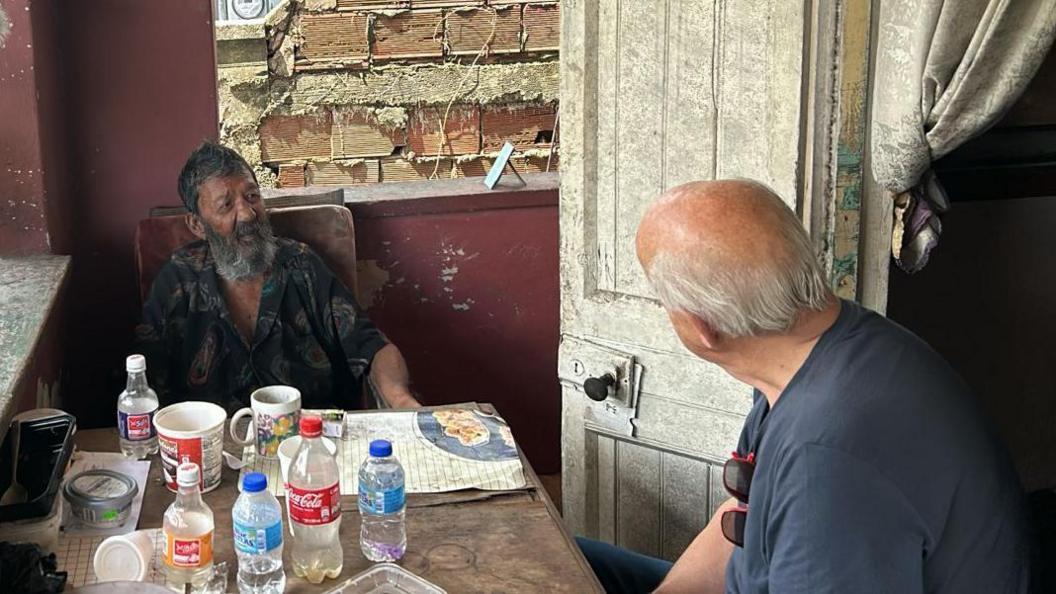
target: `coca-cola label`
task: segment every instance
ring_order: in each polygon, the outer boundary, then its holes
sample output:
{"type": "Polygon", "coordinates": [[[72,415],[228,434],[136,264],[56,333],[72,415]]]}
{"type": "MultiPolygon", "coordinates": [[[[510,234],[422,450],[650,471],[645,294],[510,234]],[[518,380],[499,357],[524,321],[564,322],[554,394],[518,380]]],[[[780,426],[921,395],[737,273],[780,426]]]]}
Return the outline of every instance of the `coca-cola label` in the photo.
{"type": "Polygon", "coordinates": [[[146,440],[154,437],[155,433],[153,419],[156,409],[147,413],[137,414],[130,414],[120,411],[118,413],[118,427],[122,439],[133,441],[146,440]]]}
{"type": "Polygon", "coordinates": [[[338,482],[331,486],[320,489],[303,489],[291,484],[287,491],[287,496],[291,521],[306,525],[318,525],[330,523],[336,520],[340,517],[341,510],[340,487],[338,482]]]}
{"type": "Polygon", "coordinates": [[[184,538],[176,537],[170,534],[166,534],[166,540],[165,563],[173,567],[190,568],[203,567],[212,561],[212,531],[196,538],[184,538]]]}

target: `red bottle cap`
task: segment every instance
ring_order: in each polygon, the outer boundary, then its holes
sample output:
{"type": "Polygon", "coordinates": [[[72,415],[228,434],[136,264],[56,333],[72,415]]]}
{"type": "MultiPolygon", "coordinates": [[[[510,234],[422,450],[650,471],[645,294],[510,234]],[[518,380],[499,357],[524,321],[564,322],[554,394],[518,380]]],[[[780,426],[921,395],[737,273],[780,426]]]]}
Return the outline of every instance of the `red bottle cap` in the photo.
{"type": "Polygon", "coordinates": [[[315,416],[302,416],[299,423],[300,434],[304,437],[317,437],[321,435],[322,431],[322,418],[315,416]]]}

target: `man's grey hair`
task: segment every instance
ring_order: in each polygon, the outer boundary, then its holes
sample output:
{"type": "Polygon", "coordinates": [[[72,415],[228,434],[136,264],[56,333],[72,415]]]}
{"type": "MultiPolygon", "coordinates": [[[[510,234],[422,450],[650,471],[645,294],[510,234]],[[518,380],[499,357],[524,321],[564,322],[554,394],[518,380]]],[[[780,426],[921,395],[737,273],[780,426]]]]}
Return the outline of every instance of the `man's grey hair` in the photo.
{"type": "Polygon", "coordinates": [[[775,202],[779,222],[773,232],[784,246],[784,253],[771,261],[749,264],[724,261],[720,252],[700,253],[663,251],[656,254],[646,272],[661,303],[670,310],[680,310],[696,315],[721,335],[732,338],[779,333],[789,330],[804,311],[821,311],[833,298],[805,230],[793,211],[771,189],[752,180],[775,202]]]}

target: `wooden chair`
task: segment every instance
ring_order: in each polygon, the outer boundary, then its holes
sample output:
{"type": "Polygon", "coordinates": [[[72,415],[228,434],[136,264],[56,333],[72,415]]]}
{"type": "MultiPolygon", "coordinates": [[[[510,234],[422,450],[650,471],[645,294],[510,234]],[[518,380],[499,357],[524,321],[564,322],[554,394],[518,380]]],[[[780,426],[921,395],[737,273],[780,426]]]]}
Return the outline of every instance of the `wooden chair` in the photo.
{"type": "MultiPolygon", "coordinates": [[[[297,240],[309,245],[353,294],[357,294],[356,248],[354,222],[350,211],[345,207],[333,205],[319,205],[269,210],[269,219],[277,235],[297,240]]],[[[145,300],[156,275],[177,248],[196,239],[185,224],[184,215],[149,217],[139,222],[135,236],[135,254],[141,303],[145,300]]]]}

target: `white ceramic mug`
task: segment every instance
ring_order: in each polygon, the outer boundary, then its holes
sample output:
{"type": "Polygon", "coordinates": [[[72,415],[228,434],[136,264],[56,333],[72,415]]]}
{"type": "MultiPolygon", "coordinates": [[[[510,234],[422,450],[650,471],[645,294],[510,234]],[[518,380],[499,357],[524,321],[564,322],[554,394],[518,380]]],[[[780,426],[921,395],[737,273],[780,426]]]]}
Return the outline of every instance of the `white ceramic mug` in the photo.
{"type": "Polygon", "coordinates": [[[206,492],[216,488],[221,480],[224,423],[227,417],[226,411],[220,406],[209,402],[189,401],[171,405],[160,410],[155,414],[154,423],[159,439],[159,446],[166,485],[173,492],[177,491],[176,478],[176,467],[183,462],[192,462],[199,465],[202,491],[206,492]]]}
{"type": "Polygon", "coordinates": [[[235,413],[230,422],[230,434],[233,440],[244,446],[255,444],[257,454],[267,457],[275,457],[281,442],[287,438],[297,435],[301,406],[301,394],[297,389],[289,386],[276,385],[259,388],[250,395],[251,407],[244,408],[235,413]],[[245,437],[236,434],[236,426],[240,418],[252,415],[245,437]]]}

